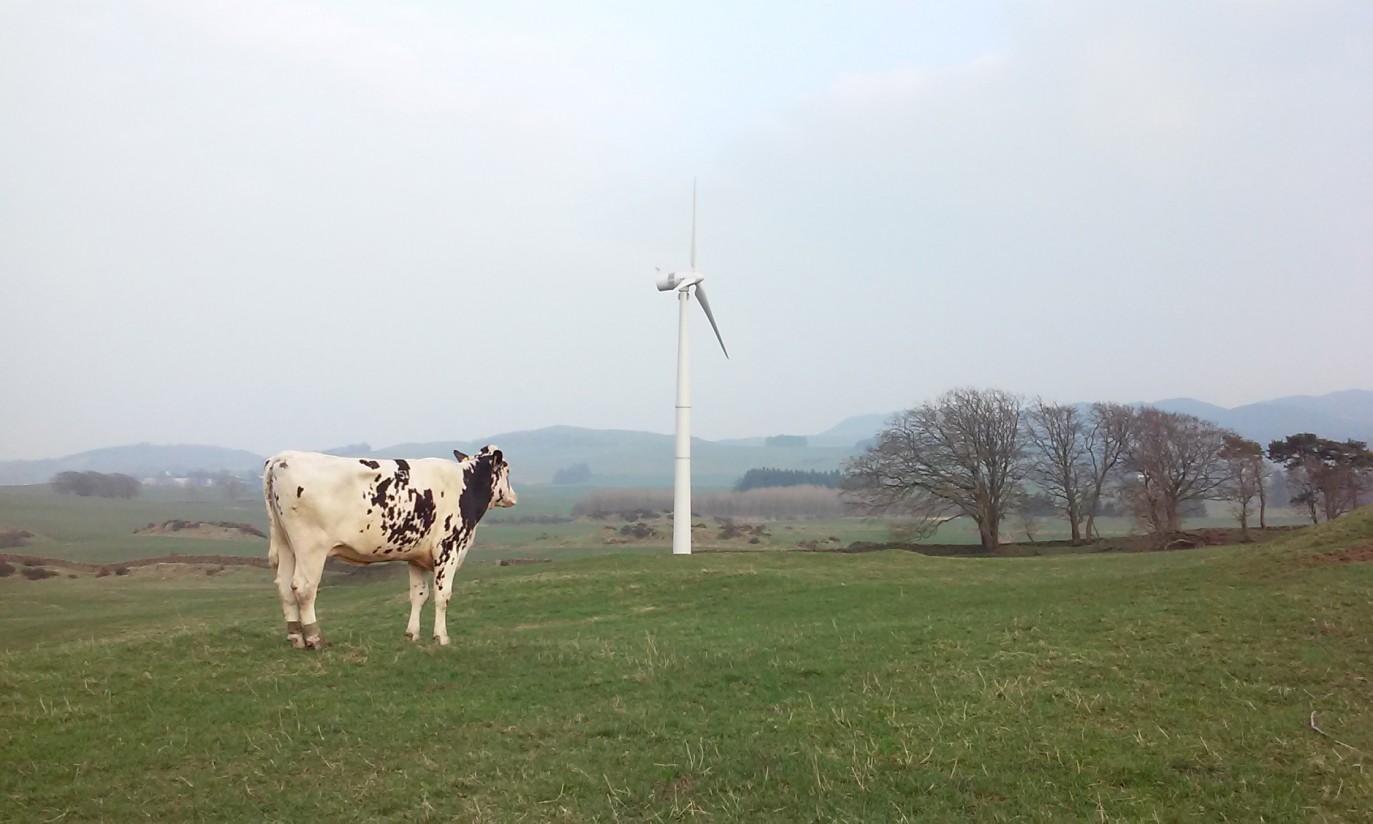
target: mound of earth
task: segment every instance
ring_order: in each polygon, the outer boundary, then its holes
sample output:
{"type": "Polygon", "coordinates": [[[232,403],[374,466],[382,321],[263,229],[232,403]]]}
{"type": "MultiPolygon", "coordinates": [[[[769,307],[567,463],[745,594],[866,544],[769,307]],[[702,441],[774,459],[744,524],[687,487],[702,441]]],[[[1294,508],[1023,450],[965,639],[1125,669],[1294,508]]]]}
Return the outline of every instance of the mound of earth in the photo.
{"type": "Polygon", "coordinates": [[[34,536],[32,533],[26,530],[0,529],[0,548],[16,548],[26,546],[34,536]]]}
{"type": "Polygon", "coordinates": [[[266,557],[251,557],[216,555],[173,555],[105,563],[86,562],[26,555],[0,553],[0,562],[34,568],[47,567],[77,572],[91,572],[100,577],[111,574],[124,575],[131,569],[162,564],[176,564],[206,566],[248,566],[260,568],[269,568],[266,557]]]}
{"type": "Polygon", "coordinates": [[[134,530],[135,534],[151,534],[158,535],[175,534],[181,536],[225,540],[235,540],[249,538],[265,539],[267,536],[260,530],[250,524],[224,521],[206,522],[173,519],[158,524],[150,523],[142,528],[134,530]]]}
{"type": "MultiPolygon", "coordinates": [[[[213,575],[230,566],[243,566],[264,569],[271,569],[267,558],[258,556],[190,555],[178,554],[104,563],[86,562],[18,554],[0,553],[0,578],[19,574],[33,581],[58,574],[47,569],[57,570],[74,578],[76,573],[94,574],[97,578],[128,575],[139,571],[155,573],[162,577],[201,574],[213,575]]],[[[398,565],[388,564],[356,565],[346,563],[332,557],[326,560],[325,571],[338,581],[361,581],[384,575],[396,575],[398,565]]]]}

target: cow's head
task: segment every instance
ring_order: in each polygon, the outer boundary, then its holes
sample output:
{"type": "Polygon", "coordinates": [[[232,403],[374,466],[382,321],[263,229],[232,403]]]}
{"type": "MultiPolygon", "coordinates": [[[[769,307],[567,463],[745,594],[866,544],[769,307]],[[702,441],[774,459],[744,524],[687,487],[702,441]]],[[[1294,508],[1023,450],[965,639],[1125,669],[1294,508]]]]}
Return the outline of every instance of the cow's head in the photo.
{"type": "Polygon", "coordinates": [[[476,456],[469,456],[454,449],[454,454],[459,462],[473,462],[484,470],[475,477],[490,478],[490,507],[514,507],[517,502],[517,495],[510,483],[510,465],[505,461],[501,450],[492,445],[486,445],[476,456]]]}

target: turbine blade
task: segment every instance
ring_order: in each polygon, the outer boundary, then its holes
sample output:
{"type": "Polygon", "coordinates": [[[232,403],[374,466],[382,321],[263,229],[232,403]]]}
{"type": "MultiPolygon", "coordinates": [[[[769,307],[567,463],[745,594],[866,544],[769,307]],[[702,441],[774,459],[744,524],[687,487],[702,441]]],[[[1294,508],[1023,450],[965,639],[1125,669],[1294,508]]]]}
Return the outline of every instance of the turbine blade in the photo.
{"type": "Polygon", "coordinates": [[[725,346],[702,285],[698,283],[695,288],[696,296],[707,317],[727,359],[729,358],[728,352],[725,346]]]}
{"type": "Polygon", "coordinates": [[[696,218],[697,206],[696,181],[693,179],[693,203],[692,226],[691,249],[690,263],[692,273],[696,272],[696,218]]]}

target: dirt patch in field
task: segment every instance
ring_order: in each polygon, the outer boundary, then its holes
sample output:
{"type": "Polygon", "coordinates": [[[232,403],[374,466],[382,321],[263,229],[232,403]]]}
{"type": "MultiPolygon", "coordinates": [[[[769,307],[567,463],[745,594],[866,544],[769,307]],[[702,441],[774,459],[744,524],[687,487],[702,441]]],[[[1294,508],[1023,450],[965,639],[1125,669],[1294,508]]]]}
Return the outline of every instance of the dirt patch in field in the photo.
{"type": "MultiPolygon", "coordinates": [[[[1143,552],[1190,549],[1212,546],[1243,544],[1243,534],[1239,528],[1203,528],[1173,535],[1162,545],[1151,536],[1141,535],[1111,537],[1073,547],[1068,540],[1002,543],[994,552],[985,552],[976,544],[946,544],[858,541],[845,546],[839,544],[837,537],[825,541],[804,541],[797,545],[797,550],[849,554],[888,550],[901,550],[939,557],[1030,557],[1067,551],[1088,552],[1143,552]]],[[[1249,543],[1264,543],[1281,537],[1298,527],[1281,526],[1263,529],[1251,528],[1249,543]]]]}
{"type": "Polygon", "coordinates": [[[1366,563],[1373,562],[1373,545],[1364,545],[1323,553],[1304,558],[1301,565],[1306,566],[1318,566],[1357,563],[1366,563]]]}
{"type": "Polygon", "coordinates": [[[178,554],[125,561],[104,563],[82,562],[63,559],[14,554],[0,553],[0,562],[30,567],[48,567],[76,572],[94,573],[98,578],[110,575],[125,575],[136,568],[167,564],[202,567],[247,566],[261,568],[270,568],[266,558],[216,555],[182,555],[178,554]]]}
{"type": "Polygon", "coordinates": [[[173,534],[184,537],[191,537],[221,540],[265,539],[266,535],[260,530],[250,524],[224,521],[204,522],[175,519],[156,524],[150,523],[144,527],[134,530],[134,534],[166,535],[173,534]]]}
{"type": "MultiPolygon", "coordinates": [[[[272,569],[265,556],[193,555],[175,554],[116,562],[98,563],[16,554],[0,553],[0,578],[19,573],[32,580],[39,580],[22,570],[52,568],[70,574],[79,573],[92,574],[98,578],[136,574],[142,575],[152,574],[164,578],[192,575],[215,575],[233,566],[272,569]]],[[[395,574],[397,565],[381,563],[361,566],[346,563],[331,557],[326,561],[325,572],[331,575],[326,579],[339,583],[363,582],[378,577],[395,574]]]]}

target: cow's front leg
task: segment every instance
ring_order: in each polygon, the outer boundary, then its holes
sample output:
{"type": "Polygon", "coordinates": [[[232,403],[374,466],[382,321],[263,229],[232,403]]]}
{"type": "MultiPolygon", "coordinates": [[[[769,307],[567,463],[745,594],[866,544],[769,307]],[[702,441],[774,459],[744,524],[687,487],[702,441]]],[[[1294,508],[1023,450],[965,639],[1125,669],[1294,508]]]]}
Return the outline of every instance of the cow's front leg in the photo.
{"type": "Polygon", "coordinates": [[[429,596],[429,591],[426,580],[427,572],[424,568],[412,562],[409,566],[409,598],[411,606],[411,611],[405,634],[410,640],[419,640],[420,630],[421,611],[429,596]]]}

